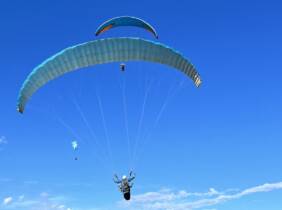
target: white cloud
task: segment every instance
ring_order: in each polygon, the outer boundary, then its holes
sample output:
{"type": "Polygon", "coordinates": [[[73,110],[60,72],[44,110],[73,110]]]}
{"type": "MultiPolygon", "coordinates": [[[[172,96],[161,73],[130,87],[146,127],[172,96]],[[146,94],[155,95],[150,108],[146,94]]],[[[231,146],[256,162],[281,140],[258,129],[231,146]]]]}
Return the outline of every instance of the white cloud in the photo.
{"type": "Polygon", "coordinates": [[[164,188],[157,192],[149,192],[139,195],[137,195],[132,198],[132,202],[136,203],[140,203],[157,202],[181,200],[190,197],[209,197],[222,194],[213,188],[210,188],[208,192],[200,192],[202,193],[196,192],[188,192],[184,190],[176,191],[178,192],[173,192],[172,190],[164,188]]]}
{"type": "Polygon", "coordinates": [[[173,192],[171,192],[171,190],[166,189],[158,192],[149,192],[139,195],[133,197],[132,200],[135,202],[139,203],[148,202],[165,201],[170,201],[187,197],[190,194],[185,191],[173,192]]]}
{"type": "Polygon", "coordinates": [[[207,197],[219,195],[224,193],[219,192],[213,188],[211,188],[207,191],[209,192],[198,193],[200,192],[188,193],[189,196],[206,197],[205,196],[207,197]]]}
{"type": "Polygon", "coordinates": [[[3,205],[7,205],[11,203],[13,200],[13,198],[11,197],[6,197],[5,199],[4,197],[3,204],[3,205]]]}
{"type": "Polygon", "coordinates": [[[9,142],[7,141],[5,136],[1,136],[0,139],[0,145],[3,144],[7,144],[9,142]]]}
{"type": "Polygon", "coordinates": [[[123,201],[119,203],[122,207],[126,207],[130,209],[135,209],[158,210],[186,210],[201,209],[205,208],[213,207],[218,204],[237,199],[252,194],[264,192],[268,192],[282,189],[282,181],[277,183],[265,184],[246,189],[241,191],[230,193],[221,193],[212,188],[210,188],[208,192],[202,193],[190,193],[183,190],[176,192],[167,189],[156,192],[150,192],[139,195],[133,196],[132,201],[130,202],[125,202],[123,201]],[[194,195],[198,199],[193,198],[194,195]]]}
{"type": "Polygon", "coordinates": [[[31,198],[27,198],[27,196],[23,195],[18,196],[15,200],[11,197],[8,197],[3,200],[3,202],[1,210],[4,208],[4,209],[15,210],[21,209],[28,210],[73,210],[67,206],[66,203],[66,198],[64,201],[62,196],[52,196],[45,192],[41,192],[38,196],[31,198]]]}

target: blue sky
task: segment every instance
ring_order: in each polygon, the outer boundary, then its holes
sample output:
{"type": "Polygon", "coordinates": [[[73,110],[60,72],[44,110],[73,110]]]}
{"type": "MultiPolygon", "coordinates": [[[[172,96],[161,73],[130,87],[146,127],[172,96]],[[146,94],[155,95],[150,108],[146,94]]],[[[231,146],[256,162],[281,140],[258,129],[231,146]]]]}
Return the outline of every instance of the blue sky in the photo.
{"type": "MultiPolygon", "coordinates": [[[[182,210],[186,209],[215,210],[266,210],[281,210],[282,182],[282,134],[281,59],[282,51],[281,4],[277,1],[110,1],[30,1],[1,1],[0,6],[1,79],[0,88],[1,103],[0,116],[0,209],[34,210],[55,209],[70,210],[117,209],[182,210]],[[24,115],[16,113],[17,95],[24,80],[31,70],[51,55],[69,46],[95,39],[95,30],[106,19],[121,15],[133,15],[144,19],[154,26],[159,35],[159,41],[180,51],[196,66],[203,79],[203,84],[198,90],[183,74],[164,66],[142,62],[128,63],[125,74],[120,73],[118,63],[93,67],[72,73],[51,82],[37,92],[31,100],[24,115]],[[132,202],[124,203],[112,180],[113,171],[121,175],[128,172],[133,167],[137,173],[132,202]],[[148,95],[143,120],[139,130],[139,120],[147,89],[148,95]],[[134,143],[138,136],[137,156],[138,161],[133,161],[134,143]],[[70,146],[73,140],[79,141],[79,148],[75,153],[70,146]],[[128,124],[130,144],[130,153],[128,153],[126,120],[128,124]],[[75,156],[79,156],[79,161],[74,161],[75,156]],[[107,139],[111,144],[107,150],[107,139]],[[164,112],[159,112],[164,104],[164,112]]],[[[101,38],[121,36],[135,36],[154,39],[148,32],[134,28],[117,28],[102,34],[101,38]]]]}

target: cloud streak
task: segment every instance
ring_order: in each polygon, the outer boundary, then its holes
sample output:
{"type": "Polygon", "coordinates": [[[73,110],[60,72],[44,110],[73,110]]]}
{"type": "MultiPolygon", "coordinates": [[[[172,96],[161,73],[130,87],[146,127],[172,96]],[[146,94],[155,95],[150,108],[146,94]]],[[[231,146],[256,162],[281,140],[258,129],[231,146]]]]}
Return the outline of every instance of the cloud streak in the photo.
{"type": "Polygon", "coordinates": [[[150,192],[139,195],[134,196],[131,202],[127,203],[123,201],[119,203],[122,207],[126,207],[129,209],[135,209],[160,210],[189,210],[206,208],[215,206],[216,205],[241,198],[242,197],[247,196],[253,194],[265,192],[269,192],[282,189],[282,181],[277,183],[268,183],[250,188],[230,194],[231,193],[223,193],[219,192],[212,188],[208,192],[202,193],[190,193],[184,190],[176,192],[169,190],[161,190],[157,192],[150,192]]]}

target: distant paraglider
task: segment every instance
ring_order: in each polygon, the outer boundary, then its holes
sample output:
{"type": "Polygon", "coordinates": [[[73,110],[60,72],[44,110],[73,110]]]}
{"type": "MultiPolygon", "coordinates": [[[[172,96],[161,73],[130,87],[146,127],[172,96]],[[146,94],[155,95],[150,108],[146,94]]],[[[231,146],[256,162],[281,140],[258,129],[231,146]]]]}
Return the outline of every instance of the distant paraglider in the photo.
{"type": "Polygon", "coordinates": [[[130,16],[119,16],[121,17],[116,17],[106,21],[100,25],[96,31],[96,36],[109,30],[112,28],[123,26],[130,26],[142,28],[150,32],[151,33],[158,39],[158,36],[156,31],[150,24],[139,18],[130,16]]]}
{"type": "MultiPolygon", "coordinates": [[[[148,31],[154,35],[157,40],[158,38],[158,36],[156,31],[150,24],[143,20],[139,18],[131,16],[119,16],[108,20],[101,24],[97,29],[95,35],[97,36],[111,29],[116,27],[127,26],[131,26],[135,27],[142,28],[148,31]]],[[[121,63],[120,66],[121,71],[124,72],[125,70],[125,64],[121,63]]]]}
{"type": "Polygon", "coordinates": [[[125,65],[126,64],[122,63],[120,65],[120,69],[123,73],[125,70],[125,65]]]}
{"type": "MultiPolygon", "coordinates": [[[[71,143],[72,147],[75,152],[75,154],[78,148],[78,144],[77,141],[72,141],[71,143]]],[[[76,154],[75,157],[74,160],[78,160],[78,158],[76,154]]]]}

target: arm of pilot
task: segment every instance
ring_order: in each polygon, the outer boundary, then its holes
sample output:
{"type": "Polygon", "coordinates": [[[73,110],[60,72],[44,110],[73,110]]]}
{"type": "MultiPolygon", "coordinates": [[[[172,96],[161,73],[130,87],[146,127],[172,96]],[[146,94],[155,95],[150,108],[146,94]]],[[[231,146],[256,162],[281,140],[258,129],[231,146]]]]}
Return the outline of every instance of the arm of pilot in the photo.
{"type": "Polygon", "coordinates": [[[121,182],[116,174],[115,173],[113,180],[116,184],[120,184],[121,182]]]}
{"type": "Polygon", "coordinates": [[[129,183],[130,182],[135,179],[135,172],[134,174],[131,170],[130,175],[128,179],[129,183]]]}

